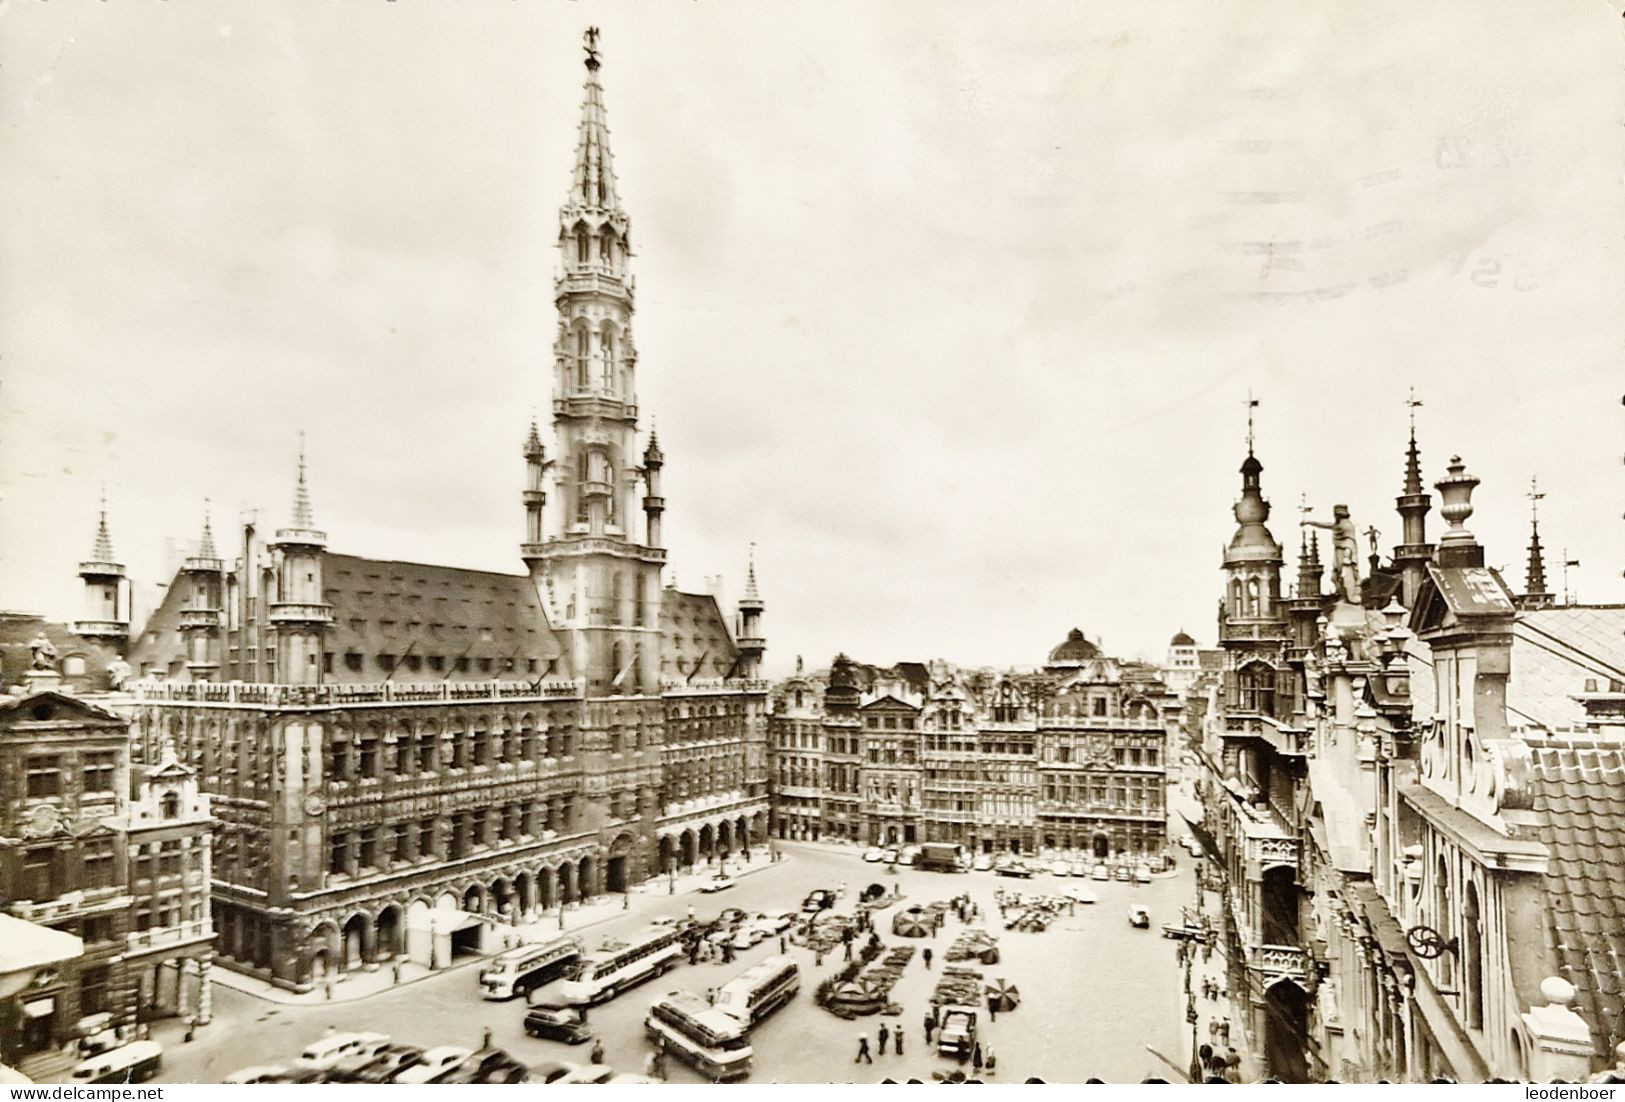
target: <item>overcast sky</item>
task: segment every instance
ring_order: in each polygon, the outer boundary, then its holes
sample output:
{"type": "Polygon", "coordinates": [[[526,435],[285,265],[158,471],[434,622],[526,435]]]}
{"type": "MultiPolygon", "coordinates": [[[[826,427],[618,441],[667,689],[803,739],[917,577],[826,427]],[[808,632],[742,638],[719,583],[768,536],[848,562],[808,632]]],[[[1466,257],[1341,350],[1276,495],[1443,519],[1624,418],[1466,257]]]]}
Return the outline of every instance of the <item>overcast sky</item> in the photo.
{"type": "Polygon", "coordinates": [[[1416,387],[1424,474],[1433,483],[1454,451],[1484,480],[1471,526],[1522,589],[1531,474],[1539,474],[1551,574],[1566,546],[1582,599],[1625,601],[1622,472],[1621,15],[1602,0],[1441,5],[1256,3],[446,3],[439,0],[119,3],[15,0],[0,9],[0,606],[78,616],[77,561],[89,552],[104,481],[118,553],[143,584],[160,578],[168,540],[195,541],[207,496],[220,532],[249,506],[286,521],[299,431],[307,432],[316,516],[340,552],[518,571],[525,422],[549,400],[557,210],[568,182],[582,87],[581,30],[599,24],[616,173],[634,232],[641,409],[660,418],[672,565],[684,589],[720,572],[733,599],[756,540],[771,672],[846,650],[870,662],[946,657],[963,663],[1034,664],[1075,624],[1117,654],[1158,654],[1181,627],[1210,644],[1251,390],[1274,534],[1295,550],[1300,493],[1327,519],[1336,502],[1395,544],[1409,386],[1416,387]]]}

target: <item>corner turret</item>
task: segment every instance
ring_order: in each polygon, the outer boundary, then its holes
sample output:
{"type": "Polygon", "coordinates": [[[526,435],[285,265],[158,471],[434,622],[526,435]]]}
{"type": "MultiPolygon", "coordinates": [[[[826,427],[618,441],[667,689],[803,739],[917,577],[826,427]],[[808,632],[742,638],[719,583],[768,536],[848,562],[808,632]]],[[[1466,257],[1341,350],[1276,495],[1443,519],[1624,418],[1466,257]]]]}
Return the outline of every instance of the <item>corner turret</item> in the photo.
{"type": "Polygon", "coordinates": [[[128,642],[130,621],[125,565],[117,561],[111,541],[107,517],[105,493],[101,503],[99,524],[90,558],[79,563],[78,574],[83,581],[85,594],[85,618],[73,623],[75,634],[110,645],[122,654],[128,642]]]}
{"type": "Polygon", "coordinates": [[[332,619],[332,608],[325,600],[322,565],[327,535],[315,527],[307,480],[305,453],[301,443],[291,526],[277,530],[270,548],[275,559],[275,595],[269,610],[269,623],[276,637],[274,680],[280,683],[296,685],[320,684],[323,672],[323,639],[332,619]]]}

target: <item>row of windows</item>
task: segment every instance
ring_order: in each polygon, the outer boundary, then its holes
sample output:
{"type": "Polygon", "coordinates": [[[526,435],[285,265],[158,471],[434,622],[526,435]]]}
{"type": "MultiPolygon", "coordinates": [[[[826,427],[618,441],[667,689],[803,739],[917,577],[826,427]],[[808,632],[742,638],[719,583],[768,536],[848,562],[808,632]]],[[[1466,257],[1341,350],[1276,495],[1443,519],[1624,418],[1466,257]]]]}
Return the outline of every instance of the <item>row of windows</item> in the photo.
{"type": "Polygon", "coordinates": [[[551,799],[496,808],[479,808],[447,816],[366,828],[355,832],[335,832],[329,839],[328,872],[335,875],[356,875],[386,870],[400,864],[434,860],[454,860],[493,847],[504,841],[528,841],[542,837],[542,832],[567,833],[574,827],[577,807],[574,797],[566,794],[551,799]]]}
{"type": "MultiPolygon", "coordinates": [[[[576,734],[571,731],[541,732],[528,728],[522,731],[494,732],[482,730],[456,732],[443,736],[430,732],[390,739],[368,732],[353,740],[341,735],[330,742],[324,750],[324,776],[336,781],[343,781],[434,773],[445,767],[454,770],[568,757],[576,753],[576,734]]],[[[610,734],[610,748],[613,753],[644,749],[645,736],[640,728],[629,734],[617,730],[610,734]]]]}
{"type": "Polygon", "coordinates": [[[75,848],[47,847],[28,850],[23,857],[18,897],[30,901],[49,901],[70,890],[87,890],[112,887],[117,883],[116,847],[113,839],[85,839],[75,848]]]}
{"type": "MultiPolygon", "coordinates": [[[[399,656],[392,653],[379,653],[373,657],[377,670],[390,674],[398,667],[409,672],[417,672],[426,669],[430,672],[478,672],[482,673],[513,672],[522,668],[528,674],[552,675],[556,668],[556,661],[549,661],[544,671],[536,658],[519,659],[512,657],[497,659],[489,657],[470,658],[466,655],[456,656],[448,660],[444,655],[421,655],[410,653],[399,656]]],[[[366,657],[358,652],[345,652],[342,657],[345,671],[363,673],[366,668],[366,657]]],[[[325,652],[323,658],[324,673],[332,674],[335,670],[335,653],[325,652]]]]}
{"type": "Polygon", "coordinates": [[[78,755],[77,763],[70,756],[55,754],[32,754],[25,761],[25,793],[30,798],[58,797],[65,794],[66,780],[77,764],[82,791],[88,793],[114,792],[118,757],[116,752],[88,752],[78,755]]]}

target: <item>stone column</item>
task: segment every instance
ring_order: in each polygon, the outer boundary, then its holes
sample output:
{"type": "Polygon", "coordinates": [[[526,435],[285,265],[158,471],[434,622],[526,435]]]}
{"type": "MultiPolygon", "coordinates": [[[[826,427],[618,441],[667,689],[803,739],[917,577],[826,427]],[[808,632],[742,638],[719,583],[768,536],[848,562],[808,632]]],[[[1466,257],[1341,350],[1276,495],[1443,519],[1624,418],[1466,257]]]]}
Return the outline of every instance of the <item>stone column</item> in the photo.
{"type": "Polygon", "coordinates": [[[197,1017],[197,1025],[208,1025],[212,1020],[212,993],[210,971],[212,962],[208,959],[203,959],[198,962],[198,977],[199,987],[197,1017]]]}

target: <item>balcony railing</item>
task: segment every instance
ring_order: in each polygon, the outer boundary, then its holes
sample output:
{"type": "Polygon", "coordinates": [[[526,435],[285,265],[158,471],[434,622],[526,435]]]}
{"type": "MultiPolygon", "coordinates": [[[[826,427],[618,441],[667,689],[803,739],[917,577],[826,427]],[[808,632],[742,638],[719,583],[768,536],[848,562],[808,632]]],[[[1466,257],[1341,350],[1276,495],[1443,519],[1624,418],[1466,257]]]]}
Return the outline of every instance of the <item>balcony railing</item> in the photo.
{"type": "Polygon", "coordinates": [[[38,923],[52,923],[86,911],[100,908],[125,906],[129,905],[129,897],[125,895],[123,886],[77,891],[66,893],[51,900],[32,902],[17,901],[11,904],[9,909],[11,914],[26,921],[38,923]]]}
{"type": "Polygon", "coordinates": [[[1299,844],[1297,840],[1289,838],[1263,837],[1249,837],[1247,841],[1247,856],[1250,862],[1255,863],[1261,872],[1274,867],[1285,867],[1297,872],[1299,865],[1299,844]]]}
{"type": "Polygon", "coordinates": [[[87,636],[112,636],[127,637],[129,633],[129,625],[118,621],[102,620],[81,620],[73,622],[73,631],[77,634],[87,636]]]}
{"type": "Polygon", "coordinates": [[[128,950],[134,952],[189,941],[214,937],[214,932],[207,921],[195,920],[171,926],[139,931],[131,931],[128,935],[128,950]]]}
{"type": "Polygon", "coordinates": [[[528,681],[396,683],[303,686],[238,682],[214,683],[137,682],[129,690],[138,702],[179,702],[233,705],[240,704],[275,706],[329,706],[361,703],[420,702],[579,698],[585,690],[581,681],[548,680],[539,685],[528,681]]]}
{"type": "Polygon", "coordinates": [[[1265,985],[1277,978],[1288,978],[1303,984],[1307,979],[1308,955],[1304,949],[1295,946],[1271,944],[1253,945],[1249,950],[1249,964],[1265,976],[1265,985]]]}
{"type": "Polygon", "coordinates": [[[217,609],[207,609],[191,608],[180,610],[178,624],[181,629],[196,628],[214,629],[221,625],[222,612],[217,609]]]}
{"type": "Polygon", "coordinates": [[[272,624],[298,622],[330,623],[333,619],[332,606],[325,603],[316,603],[278,602],[271,605],[269,619],[272,624]]]}

